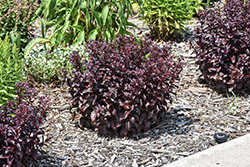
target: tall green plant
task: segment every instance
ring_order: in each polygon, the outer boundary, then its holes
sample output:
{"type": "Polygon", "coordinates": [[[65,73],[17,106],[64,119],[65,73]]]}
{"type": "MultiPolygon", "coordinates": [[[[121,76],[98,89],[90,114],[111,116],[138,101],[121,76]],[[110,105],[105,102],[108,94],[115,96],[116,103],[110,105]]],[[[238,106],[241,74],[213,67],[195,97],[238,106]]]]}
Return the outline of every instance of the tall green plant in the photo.
{"type": "Polygon", "coordinates": [[[185,30],[184,24],[185,26],[186,22],[186,21],[192,19],[193,15],[198,12],[198,10],[202,8],[201,5],[206,5],[202,3],[202,0],[144,0],[143,5],[144,13],[144,17],[141,18],[142,21],[143,19],[148,26],[149,26],[151,33],[152,37],[156,39],[167,39],[167,38],[172,36],[175,32],[182,32],[179,30],[185,30]]]}
{"type": "Polygon", "coordinates": [[[42,0],[42,5],[35,14],[36,17],[40,16],[44,18],[45,32],[51,27],[54,27],[52,33],[49,37],[50,42],[54,49],[60,46],[72,45],[81,43],[82,45],[87,39],[104,40],[108,41],[108,40],[114,37],[116,33],[125,34],[131,33],[127,30],[127,26],[137,26],[127,21],[128,17],[132,14],[133,10],[131,5],[130,0],[67,0],[42,0]]]}
{"type": "Polygon", "coordinates": [[[6,104],[7,100],[12,100],[15,95],[15,83],[23,80],[24,78],[22,71],[22,61],[20,56],[18,56],[18,50],[15,45],[12,47],[10,40],[8,36],[6,36],[4,40],[3,39],[2,41],[0,37],[0,98],[0,106],[6,104]]]}
{"type": "Polygon", "coordinates": [[[23,1],[17,0],[0,0],[0,37],[3,41],[7,34],[10,35],[11,42],[16,45],[16,48],[25,47],[28,42],[28,38],[33,36],[32,35],[29,30],[30,30],[32,22],[31,18],[32,18],[34,14],[38,7],[37,0],[21,0],[23,1]]]}

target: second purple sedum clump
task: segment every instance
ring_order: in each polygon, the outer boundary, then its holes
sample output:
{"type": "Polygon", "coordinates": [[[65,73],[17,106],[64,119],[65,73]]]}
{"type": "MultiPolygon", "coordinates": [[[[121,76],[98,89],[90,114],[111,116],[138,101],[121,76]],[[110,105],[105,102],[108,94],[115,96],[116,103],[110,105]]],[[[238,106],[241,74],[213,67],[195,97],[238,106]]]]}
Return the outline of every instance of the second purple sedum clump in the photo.
{"type": "Polygon", "coordinates": [[[42,146],[47,146],[46,143],[51,138],[44,139],[44,131],[40,127],[45,119],[46,112],[50,110],[49,107],[50,103],[48,99],[43,96],[38,98],[37,95],[38,93],[33,89],[29,88],[25,82],[17,82],[16,85],[16,98],[12,101],[8,101],[8,104],[5,106],[0,106],[0,166],[7,167],[13,166],[18,167],[28,166],[33,161],[37,160],[39,156],[37,152],[43,153],[42,146]],[[35,99],[38,101],[35,104],[35,99]]]}
{"type": "Polygon", "coordinates": [[[226,1],[223,8],[209,9],[199,12],[199,17],[198,21],[200,25],[196,28],[195,43],[195,52],[197,55],[196,62],[203,75],[205,80],[209,85],[214,86],[217,90],[222,92],[227,91],[237,91],[246,88],[250,89],[250,19],[250,1],[237,0],[226,1]]]}

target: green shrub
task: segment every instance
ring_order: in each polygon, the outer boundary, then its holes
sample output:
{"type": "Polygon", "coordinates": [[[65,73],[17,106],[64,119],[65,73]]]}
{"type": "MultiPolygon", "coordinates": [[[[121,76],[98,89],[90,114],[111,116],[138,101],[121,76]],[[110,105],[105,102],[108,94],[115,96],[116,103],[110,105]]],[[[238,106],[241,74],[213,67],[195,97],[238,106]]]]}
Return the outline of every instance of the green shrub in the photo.
{"type": "Polygon", "coordinates": [[[15,95],[14,96],[15,88],[15,83],[24,79],[22,68],[22,61],[20,56],[18,56],[18,49],[14,46],[11,50],[11,44],[8,36],[6,36],[4,40],[4,41],[0,39],[0,98],[0,106],[6,104],[7,100],[12,100],[15,95]]]}
{"type": "Polygon", "coordinates": [[[24,57],[24,62],[25,66],[24,70],[26,74],[33,77],[37,82],[42,83],[40,82],[50,83],[54,81],[60,81],[58,80],[62,77],[61,68],[67,69],[65,70],[69,71],[72,70],[72,66],[69,61],[68,58],[73,51],[79,51],[79,54],[84,55],[84,58],[87,58],[87,54],[85,54],[84,49],[85,48],[81,45],[72,46],[62,49],[57,49],[52,52],[49,52],[51,48],[47,46],[47,50],[45,50],[43,45],[39,47],[37,44],[31,51],[28,55],[24,57]]]}
{"type": "Polygon", "coordinates": [[[132,26],[136,27],[134,24],[127,22],[129,15],[132,15],[133,10],[131,5],[130,0],[123,0],[119,1],[115,0],[110,0],[106,1],[100,0],[66,0],[57,0],[59,1],[51,0],[42,0],[42,4],[36,13],[36,15],[44,18],[45,32],[51,27],[54,26],[53,31],[49,38],[51,43],[54,49],[61,45],[64,46],[81,43],[82,45],[87,39],[104,40],[102,39],[108,40],[113,37],[117,32],[121,34],[130,34],[127,30],[127,26],[132,26]]]}
{"type": "Polygon", "coordinates": [[[20,0],[1,0],[0,3],[0,37],[3,41],[7,34],[10,35],[12,43],[15,43],[17,48],[23,47],[27,44],[28,40],[28,38],[32,36],[29,31],[31,27],[32,20],[31,19],[33,16],[38,7],[37,2],[37,0],[22,0],[20,3],[20,0]]]}
{"type": "Polygon", "coordinates": [[[142,21],[143,19],[148,26],[149,26],[151,35],[153,39],[166,39],[172,36],[178,31],[181,32],[180,30],[185,30],[184,24],[185,26],[186,22],[186,21],[192,19],[193,15],[198,12],[198,10],[203,7],[200,6],[204,3],[202,3],[202,0],[145,0],[143,7],[144,13],[144,17],[141,18],[142,21]]]}

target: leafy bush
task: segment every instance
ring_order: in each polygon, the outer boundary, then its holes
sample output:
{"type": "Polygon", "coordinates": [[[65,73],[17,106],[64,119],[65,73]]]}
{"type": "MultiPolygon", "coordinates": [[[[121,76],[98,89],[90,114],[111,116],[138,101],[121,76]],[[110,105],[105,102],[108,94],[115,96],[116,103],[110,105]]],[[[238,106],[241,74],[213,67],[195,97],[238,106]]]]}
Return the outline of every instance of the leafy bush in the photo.
{"type": "Polygon", "coordinates": [[[48,99],[45,99],[45,97],[40,97],[38,101],[37,105],[34,105],[34,98],[37,94],[34,89],[29,89],[26,83],[20,82],[16,84],[16,92],[17,96],[16,101],[8,101],[8,105],[0,107],[0,166],[14,166],[19,167],[24,166],[28,166],[29,161],[35,160],[39,157],[37,153],[41,147],[50,139],[48,137],[44,142],[43,136],[44,132],[39,128],[43,120],[43,116],[49,107],[48,99]],[[42,142],[41,140],[39,137],[42,137],[42,142]]]}
{"type": "Polygon", "coordinates": [[[128,34],[130,33],[126,30],[127,26],[135,26],[135,25],[127,21],[129,16],[133,14],[132,6],[129,0],[123,0],[119,1],[115,0],[110,0],[106,1],[100,0],[67,0],[69,1],[61,0],[56,1],[54,0],[42,0],[43,5],[38,9],[36,15],[45,18],[44,23],[46,27],[46,30],[54,25],[53,32],[49,38],[54,49],[61,45],[64,46],[68,45],[83,44],[86,40],[90,39],[103,40],[103,39],[108,40],[113,37],[117,32],[123,34],[128,34]]]}
{"type": "Polygon", "coordinates": [[[82,56],[74,51],[70,59],[74,68],[69,75],[65,75],[68,86],[73,99],[72,103],[74,107],[78,107],[78,112],[73,112],[72,115],[73,120],[77,113],[82,116],[80,125],[86,124],[88,126],[93,126],[100,134],[115,133],[120,136],[128,135],[130,133],[137,133],[145,131],[162,119],[162,114],[166,114],[166,112],[169,107],[166,100],[172,101],[170,94],[173,88],[176,87],[173,82],[177,79],[182,69],[181,58],[171,55],[169,47],[160,48],[147,38],[142,39],[138,41],[132,36],[125,36],[118,35],[115,39],[108,43],[91,40],[86,44],[86,50],[89,54],[89,60],[82,63],[82,56]],[[82,70],[83,65],[85,65],[85,70],[82,70]]]}
{"type": "Polygon", "coordinates": [[[195,52],[197,55],[196,61],[207,83],[220,91],[225,91],[226,89],[231,92],[233,90],[239,90],[245,87],[250,88],[250,18],[250,2],[246,0],[245,4],[240,0],[235,0],[233,1],[227,1],[224,5],[223,9],[216,8],[215,10],[208,9],[204,11],[199,11],[199,19],[198,21],[200,25],[196,30],[195,41],[195,52]]]}
{"type": "Polygon", "coordinates": [[[24,79],[22,61],[20,56],[18,56],[18,49],[14,46],[13,49],[8,36],[6,36],[3,42],[0,38],[0,98],[0,106],[4,104],[6,104],[8,99],[10,100],[13,99],[15,91],[15,83],[23,80],[24,79]]]}
{"type": "Polygon", "coordinates": [[[38,7],[37,2],[37,0],[21,0],[23,1],[17,0],[1,0],[0,3],[0,38],[3,40],[7,34],[11,36],[11,39],[13,44],[15,43],[18,49],[21,47],[24,47],[27,43],[28,38],[32,36],[29,31],[31,27],[32,20],[31,19],[33,16],[38,7]]]}
{"type": "Polygon", "coordinates": [[[72,66],[67,58],[69,58],[71,53],[74,51],[72,50],[78,50],[80,54],[83,54],[85,59],[86,57],[87,59],[87,55],[84,50],[84,46],[80,45],[72,46],[65,48],[57,49],[52,52],[50,52],[50,47],[46,46],[47,50],[42,46],[37,46],[33,48],[29,54],[29,55],[24,57],[25,70],[24,70],[26,74],[33,77],[36,81],[40,83],[41,82],[49,83],[54,81],[58,81],[63,77],[61,69],[63,68],[67,70],[68,72],[72,70],[72,66]]]}
{"type": "Polygon", "coordinates": [[[145,0],[143,7],[144,15],[141,19],[145,21],[145,22],[149,27],[152,38],[157,39],[167,39],[175,34],[175,32],[182,32],[179,30],[185,30],[184,26],[186,21],[192,19],[192,17],[201,7],[202,4],[203,6],[202,0],[149,0],[145,0]]]}

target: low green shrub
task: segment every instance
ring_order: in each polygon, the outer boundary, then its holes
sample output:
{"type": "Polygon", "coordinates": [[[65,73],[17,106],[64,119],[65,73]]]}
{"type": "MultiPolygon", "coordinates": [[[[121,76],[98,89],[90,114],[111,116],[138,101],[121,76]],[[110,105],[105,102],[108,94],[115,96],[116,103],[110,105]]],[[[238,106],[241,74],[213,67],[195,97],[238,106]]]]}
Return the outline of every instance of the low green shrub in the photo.
{"type": "Polygon", "coordinates": [[[144,17],[141,17],[141,20],[144,20],[147,25],[148,25],[150,29],[151,37],[154,39],[161,39],[165,40],[169,38],[174,36],[176,32],[182,32],[179,30],[185,30],[184,24],[185,26],[186,22],[186,21],[192,19],[193,15],[198,12],[198,10],[202,8],[203,3],[202,0],[144,0],[143,7],[143,12],[140,13],[144,13],[144,17]]]}
{"type": "Polygon", "coordinates": [[[13,48],[12,45],[8,36],[8,34],[3,41],[0,37],[0,98],[0,106],[6,103],[8,99],[11,100],[13,99],[15,90],[15,83],[24,80],[23,69],[22,59],[18,54],[18,50],[14,44],[13,48]]]}
{"type": "Polygon", "coordinates": [[[84,55],[84,59],[88,57],[84,50],[84,46],[82,45],[71,46],[66,48],[60,49],[59,48],[51,52],[50,53],[51,48],[48,46],[46,47],[46,51],[43,45],[36,45],[30,52],[27,56],[24,57],[24,66],[25,64],[24,70],[25,74],[30,76],[34,78],[37,82],[42,83],[40,82],[50,83],[54,81],[58,81],[62,78],[62,74],[61,69],[62,68],[66,69],[68,71],[72,70],[72,66],[69,61],[68,58],[69,58],[71,53],[75,50],[79,51],[79,55],[80,54],[84,55]]]}
{"type": "Polygon", "coordinates": [[[51,27],[54,26],[53,31],[49,38],[51,45],[54,49],[60,46],[64,47],[68,45],[74,45],[79,43],[83,44],[86,40],[91,39],[102,40],[104,39],[108,41],[109,39],[114,37],[117,32],[121,34],[130,34],[127,30],[127,26],[136,26],[128,21],[128,17],[132,14],[133,10],[131,5],[130,0],[123,0],[119,1],[115,0],[110,0],[106,1],[100,0],[67,0],[69,1],[61,0],[41,0],[42,4],[36,13],[36,15],[44,18],[45,32],[51,27]]]}
{"type": "Polygon", "coordinates": [[[28,41],[28,38],[33,36],[32,35],[29,30],[30,30],[32,21],[33,14],[34,14],[38,7],[37,0],[21,0],[23,1],[17,0],[1,0],[0,3],[0,38],[3,40],[7,34],[11,37],[12,44],[14,44],[15,43],[17,48],[23,47],[24,48],[28,41]]]}
{"type": "Polygon", "coordinates": [[[236,0],[226,1],[223,8],[207,9],[199,12],[198,22],[200,26],[197,27],[195,35],[194,46],[194,51],[197,55],[196,62],[207,84],[222,92],[229,91],[238,91],[245,88],[250,89],[250,18],[250,1],[236,0]]]}

